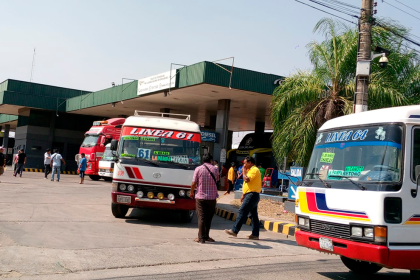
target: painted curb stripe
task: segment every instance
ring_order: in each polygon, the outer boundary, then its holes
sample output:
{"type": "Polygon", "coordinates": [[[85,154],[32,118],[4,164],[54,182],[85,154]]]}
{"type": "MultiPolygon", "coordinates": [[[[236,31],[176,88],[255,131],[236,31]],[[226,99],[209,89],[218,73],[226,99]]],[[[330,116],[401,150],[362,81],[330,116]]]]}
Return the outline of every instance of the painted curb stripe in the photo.
{"type": "MultiPolygon", "coordinates": [[[[24,171],[27,172],[35,172],[44,173],[44,170],[42,169],[26,168],[24,168],[24,171]]],[[[62,174],[77,175],[77,172],[75,171],[61,171],[60,173],[62,174]]]]}
{"type": "MultiPolygon", "coordinates": [[[[294,224],[271,221],[260,220],[260,227],[266,229],[267,231],[271,231],[287,235],[294,236],[297,231],[299,230],[294,224]]],[[[228,220],[235,221],[237,216],[237,213],[218,208],[217,207],[215,213],[219,216],[228,220]]],[[[249,217],[246,222],[247,225],[251,225],[251,220],[249,217]]]]}

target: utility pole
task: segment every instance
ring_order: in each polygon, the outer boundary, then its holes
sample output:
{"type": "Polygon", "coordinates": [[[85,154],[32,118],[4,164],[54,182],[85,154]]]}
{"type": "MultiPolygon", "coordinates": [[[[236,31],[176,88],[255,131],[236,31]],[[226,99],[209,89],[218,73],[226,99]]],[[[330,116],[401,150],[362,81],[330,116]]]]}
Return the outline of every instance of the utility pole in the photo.
{"type": "Polygon", "coordinates": [[[370,70],[371,54],[372,37],[371,33],[372,29],[373,4],[373,0],[362,0],[361,14],[359,22],[359,37],[357,58],[356,81],[355,96],[353,112],[356,113],[367,111],[368,107],[368,90],[370,70]]]}

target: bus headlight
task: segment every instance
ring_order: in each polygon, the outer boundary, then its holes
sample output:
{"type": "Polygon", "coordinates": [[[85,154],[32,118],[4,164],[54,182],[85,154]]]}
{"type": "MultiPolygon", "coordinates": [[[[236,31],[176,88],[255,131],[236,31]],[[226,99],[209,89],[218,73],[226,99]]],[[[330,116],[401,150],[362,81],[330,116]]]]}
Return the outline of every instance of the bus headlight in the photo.
{"type": "Polygon", "coordinates": [[[187,191],[186,195],[187,193],[187,197],[190,197],[191,191],[187,191]]]}
{"type": "Polygon", "coordinates": [[[310,226],[310,219],[308,218],[302,217],[298,217],[298,225],[301,226],[309,228],[310,226]]]}
{"type": "Polygon", "coordinates": [[[137,193],[137,197],[140,198],[142,198],[144,194],[142,191],[138,191],[137,193]]]}
{"type": "Polygon", "coordinates": [[[351,234],[352,236],[361,237],[363,236],[363,231],[362,227],[358,227],[354,226],[351,229],[351,234]]]}
{"type": "Polygon", "coordinates": [[[158,199],[161,200],[164,198],[164,194],[162,193],[158,193],[157,196],[158,199]]]}
{"type": "Polygon", "coordinates": [[[128,185],[127,189],[129,192],[133,192],[134,190],[134,186],[132,185],[128,185]]]}
{"type": "Polygon", "coordinates": [[[168,194],[167,198],[172,201],[173,201],[175,197],[174,194],[170,194],[172,193],[168,194]]]}
{"type": "Polygon", "coordinates": [[[374,236],[374,229],[372,228],[364,228],[364,236],[366,237],[373,238],[374,236]]]}
{"type": "Polygon", "coordinates": [[[185,190],[180,190],[179,193],[180,196],[185,196],[185,190]]]}
{"type": "Polygon", "coordinates": [[[125,191],[126,189],[126,185],[124,184],[120,184],[119,187],[121,191],[125,191]]]}
{"type": "Polygon", "coordinates": [[[149,199],[153,199],[154,197],[154,196],[153,192],[149,192],[148,191],[147,196],[149,199]]]}

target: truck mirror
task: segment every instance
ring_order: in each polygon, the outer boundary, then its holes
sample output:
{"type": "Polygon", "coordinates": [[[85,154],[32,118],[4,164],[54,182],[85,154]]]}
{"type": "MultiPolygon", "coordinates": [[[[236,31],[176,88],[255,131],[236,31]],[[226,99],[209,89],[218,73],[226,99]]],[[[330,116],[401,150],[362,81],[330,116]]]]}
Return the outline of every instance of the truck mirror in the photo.
{"type": "Polygon", "coordinates": [[[419,185],[420,173],[420,165],[416,165],[415,168],[416,185],[416,188],[415,189],[411,189],[411,194],[414,199],[417,196],[418,192],[419,185]]]}
{"type": "Polygon", "coordinates": [[[110,150],[112,151],[116,151],[117,149],[118,144],[118,140],[114,139],[111,141],[111,143],[110,150]]]}

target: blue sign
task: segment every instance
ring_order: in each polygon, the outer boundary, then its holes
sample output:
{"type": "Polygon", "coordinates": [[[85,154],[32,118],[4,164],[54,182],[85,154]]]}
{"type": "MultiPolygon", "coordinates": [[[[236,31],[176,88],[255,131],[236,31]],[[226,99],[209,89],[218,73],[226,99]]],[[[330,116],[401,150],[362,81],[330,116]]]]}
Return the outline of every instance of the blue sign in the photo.
{"type": "Polygon", "coordinates": [[[204,142],[212,142],[216,143],[217,141],[217,134],[216,132],[206,131],[201,131],[201,141],[204,142]]]}
{"type": "Polygon", "coordinates": [[[292,180],[289,184],[288,199],[291,200],[296,200],[297,198],[297,186],[292,182],[302,181],[302,177],[304,172],[303,167],[291,167],[290,170],[290,175],[292,180]]]}

